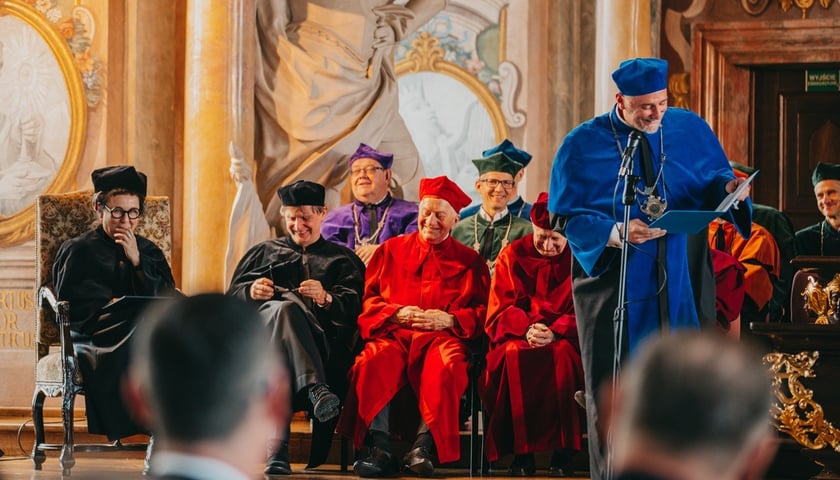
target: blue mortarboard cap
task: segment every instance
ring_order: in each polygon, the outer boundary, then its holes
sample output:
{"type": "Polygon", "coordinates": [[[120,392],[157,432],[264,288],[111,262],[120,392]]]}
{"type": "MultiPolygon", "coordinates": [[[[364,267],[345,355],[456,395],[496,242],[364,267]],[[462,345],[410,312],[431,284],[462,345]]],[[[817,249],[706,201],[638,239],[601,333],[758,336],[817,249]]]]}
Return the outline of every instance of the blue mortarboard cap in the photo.
{"type": "Polygon", "coordinates": [[[636,58],[623,61],[617,69],[612,73],[612,77],[621,94],[629,96],[635,96],[644,95],[663,90],[667,88],[667,84],[668,64],[666,60],[655,58],[636,58]]]}
{"type": "Polygon", "coordinates": [[[524,167],[528,165],[532,157],[529,153],[523,150],[516,148],[510,140],[505,139],[498,145],[482,152],[482,157],[488,157],[496,153],[502,153],[510,159],[520,164],[524,167]]]}
{"type": "Polygon", "coordinates": [[[393,162],[394,157],[392,153],[383,152],[378,150],[363,143],[360,143],[358,148],[350,158],[347,165],[352,165],[355,160],[362,158],[369,158],[374,160],[381,164],[382,167],[386,169],[390,169],[393,162]]]}

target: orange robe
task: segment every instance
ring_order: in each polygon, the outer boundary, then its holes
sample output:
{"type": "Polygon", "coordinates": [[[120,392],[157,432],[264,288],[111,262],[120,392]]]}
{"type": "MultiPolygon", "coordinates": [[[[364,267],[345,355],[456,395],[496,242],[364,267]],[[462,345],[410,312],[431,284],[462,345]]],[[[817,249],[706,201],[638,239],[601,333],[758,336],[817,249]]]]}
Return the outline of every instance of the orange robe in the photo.
{"type": "Polygon", "coordinates": [[[759,311],[764,311],[773,295],[773,282],[780,276],[781,258],[779,249],[772,235],[767,230],[753,222],[749,239],[743,239],[736,231],[734,225],[728,222],[717,223],[713,222],[709,228],[709,246],[716,249],[718,224],[724,231],[724,251],[735,257],[746,269],[744,276],[745,295],[753,302],[759,311]]]}
{"type": "Polygon", "coordinates": [[[339,433],[352,438],[356,447],[361,447],[372,420],[404,386],[409,386],[416,397],[420,415],[428,426],[435,442],[440,464],[460,459],[459,424],[459,405],[468,383],[467,368],[470,349],[467,342],[481,337],[485,317],[490,278],[486,264],[476,252],[450,237],[437,245],[427,244],[416,232],[387,240],[375,251],[366,271],[363,308],[358,320],[361,337],[366,343],[350,372],[351,387],[338,425],[339,433]],[[455,316],[455,326],[441,331],[415,331],[388,321],[401,307],[413,305],[425,309],[442,309],[455,316]]]}
{"type": "Polygon", "coordinates": [[[488,415],[485,453],[491,462],[508,453],[523,454],[562,448],[580,450],[582,432],[581,417],[583,412],[573,399],[575,391],[583,389],[583,375],[571,286],[571,249],[567,247],[557,256],[545,257],[535,249],[532,234],[513,241],[498,257],[489,298],[486,328],[491,344],[480,390],[483,404],[488,415]],[[559,338],[547,346],[532,348],[523,337],[531,324],[544,323],[559,338]]]}

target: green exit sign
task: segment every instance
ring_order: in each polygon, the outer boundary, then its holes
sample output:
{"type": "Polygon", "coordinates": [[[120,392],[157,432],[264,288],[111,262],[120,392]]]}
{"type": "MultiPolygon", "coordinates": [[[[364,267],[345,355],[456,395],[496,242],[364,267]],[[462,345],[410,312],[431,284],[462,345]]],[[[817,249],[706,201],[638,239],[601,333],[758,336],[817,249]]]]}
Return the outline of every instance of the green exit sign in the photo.
{"type": "Polygon", "coordinates": [[[805,70],[805,92],[828,91],[840,91],[840,69],[833,70],[805,70]]]}

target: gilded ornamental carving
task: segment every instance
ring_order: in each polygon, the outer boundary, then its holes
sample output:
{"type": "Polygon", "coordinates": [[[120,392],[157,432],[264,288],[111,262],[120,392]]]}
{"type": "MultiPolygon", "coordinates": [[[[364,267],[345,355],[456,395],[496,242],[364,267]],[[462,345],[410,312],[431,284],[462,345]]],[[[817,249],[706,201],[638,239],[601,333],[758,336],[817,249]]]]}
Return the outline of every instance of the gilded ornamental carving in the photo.
{"type": "Polygon", "coordinates": [[[777,430],[788,434],[803,446],[815,450],[831,447],[835,452],[840,452],[840,433],[825,417],[823,407],[814,400],[814,391],[803,386],[801,378],[815,378],[814,366],[819,357],[819,351],[809,352],[805,351],[795,354],[776,352],[767,354],[763,358],[773,375],[772,385],[778,402],[771,410],[771,416],[775,421],[777,430]]]}

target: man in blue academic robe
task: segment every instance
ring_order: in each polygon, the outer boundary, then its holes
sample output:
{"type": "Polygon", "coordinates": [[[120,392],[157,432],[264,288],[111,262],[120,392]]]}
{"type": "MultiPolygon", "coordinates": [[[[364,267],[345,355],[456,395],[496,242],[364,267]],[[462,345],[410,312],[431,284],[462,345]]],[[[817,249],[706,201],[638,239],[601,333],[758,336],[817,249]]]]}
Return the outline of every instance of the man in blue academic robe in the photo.
{"type": "MultiPolygon", "coordinates": [[[[625,230],[629,243],[625,305],[626,311],[621,350],[631,355],[644,338],[662,331],[699,328],[700,324],[695,296],[697,291],[715,292],[708,248],[685,235],[647,227],[652,220],[668,210],[712,210],[745,179],[736,179],[719,142],[705,121],[690,111],[673,107],[663,120],[667,107],[667,62],[660,59],[644,58],[624,61],[612,76],[618,88],[614,109],[580,125],[567,135],[556,156],[552,169],[549,194],[549,210],[554,214],[553,225],[567,237],[575,259],[573,266],[573,288],[585,377],[591,470],[593,479],[603,478],[605,464],[600,445],[596,399],[603,381],[612,376],[614,355],[613,324],[619,286],[622,240],[625,230]],[[627,139],[633,130],[641,137],[630,174],[640,178],[633,195],[629,225],[623,225],[622,178],[618,175],[627,139]]],[[[742,235],[749,233],[751,210],[747,189],[741,195],[740,208],[731,210],[724,217],[734,222],[742,235]]]]}

